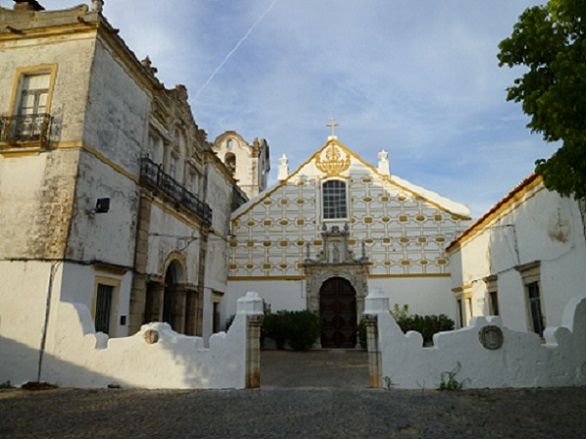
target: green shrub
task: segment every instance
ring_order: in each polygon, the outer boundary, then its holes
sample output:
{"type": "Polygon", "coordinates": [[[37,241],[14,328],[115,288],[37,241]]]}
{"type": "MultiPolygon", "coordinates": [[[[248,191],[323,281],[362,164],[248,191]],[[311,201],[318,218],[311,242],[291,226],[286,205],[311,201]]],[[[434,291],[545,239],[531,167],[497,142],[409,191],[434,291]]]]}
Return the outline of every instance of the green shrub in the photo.
{"type": "Polygon", "coordinates": [[[293,350],[306,350],[310,348],[320,335],[320,324],[319,317],[315,314],[309,311],[289,311],[281,310],[274,314],[265,315],[263,322],[262,331],[263,336],[273,338],[278,349],[283,349],[286,341],[293,350]]]}
{"type": "Polygon", "coordinates": [[[318,316],[310,311],[305,310],[303,311],[296,311],[290,312],[287,321],[287,325],[288,335],[287,339],[291,348],[295,350],[309,350],[320,335],[320,321],[318,316]]]}
{"type": "Polygon", "coordinates": [[[439,332],[453,330],[454,328],[454,321],[445,315],[444,314],[436,315],[428,315],[424,316],[416,314],[408,315],[408,308],[406,304],[401,309],[396,303],[391,313],[399,326],[403,332],[414,331],[421,333],[425,345],[429,345],[433,344],[433,335],[439,332]]]}
{"type": "Polygon", "coordinates": [[[271,313],[264,316],[261,332],[263,337],[270,337],[274,340],[278,349],[283,349],[288,337],[287,318],[288,320],[288,311],[281,310],[274,314],[271,313]]]}

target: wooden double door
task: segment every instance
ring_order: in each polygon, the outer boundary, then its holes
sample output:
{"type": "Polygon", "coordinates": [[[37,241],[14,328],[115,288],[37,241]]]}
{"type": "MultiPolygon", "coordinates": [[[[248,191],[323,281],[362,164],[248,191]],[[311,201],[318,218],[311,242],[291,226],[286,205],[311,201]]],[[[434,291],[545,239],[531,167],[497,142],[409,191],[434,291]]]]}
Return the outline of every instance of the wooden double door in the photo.
{"type": "Polygon", "coordinates": [[[323,348],[354,348],[356,345],[356,333],[357,329],[356,314],[356,293],[349,281],[339,277],[334,277],[325,281],[320,290],[321,344],[323,348]]]}

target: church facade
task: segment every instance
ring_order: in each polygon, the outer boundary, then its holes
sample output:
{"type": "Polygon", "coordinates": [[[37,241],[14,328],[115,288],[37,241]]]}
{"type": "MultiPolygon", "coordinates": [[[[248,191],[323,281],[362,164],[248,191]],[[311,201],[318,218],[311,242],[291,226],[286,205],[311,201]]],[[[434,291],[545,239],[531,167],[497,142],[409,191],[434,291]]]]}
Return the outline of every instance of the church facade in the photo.
{"type": "Polygon", "coordinates": [[[457,314],[456,304],[450,292],[450,267],[445,248],[468,224],[470,217],[468,208],[390,174],[387,152],[380,152],[378,167],[372,166],[343,144],[334,136],[330,136],[325,144],[293,172],[288,173],[286,157],[281,158],[278,183],[240,207],[232,214],[228,256],[229,272],[225,315],[233,314],[235,299],[249,290],[258,291],[273,311],[284,309],[308,309],[320,314],[322,319],[322,345],[334,347],[355,345],[355,328],[364,307],[364,299],[371,288],[381,288],[391,296],[391,303],[408,304],[411,312],[425,314],[444,313],[455,319],[457,314]]]}

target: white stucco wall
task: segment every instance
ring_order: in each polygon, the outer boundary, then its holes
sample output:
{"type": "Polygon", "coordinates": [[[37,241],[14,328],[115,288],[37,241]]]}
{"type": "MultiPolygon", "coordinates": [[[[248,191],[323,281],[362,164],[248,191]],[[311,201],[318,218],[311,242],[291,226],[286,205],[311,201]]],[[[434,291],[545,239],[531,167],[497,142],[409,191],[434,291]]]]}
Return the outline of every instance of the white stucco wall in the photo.
{"type": "Polygon", "coordinates": [[[201,244],[199,238],[199,232],[197,228],[185,221],[181,221],[176,217],[168,213],[157,204],[152,204],[149,227],[148,246],[147,274],[160,275],[164,276],[165,265],[170,254],[180,248],[183,249],[181,253],[185,259],[186,266],[185,268],[187,272],[183,274],[184,278],[180,281],[196,285],[198,280],[199,248],[201,244]]]}
{"type": "Polygon", "coordinates": [[[91,265],[83,265],[71,263],[64,263],[60,297],[62,302],[71,303],[77,303],[86,307],[89,311],[92,318],[92,325],[94,325],[94,312],[96,289],[97,282],[104,279],[120,285],[114,288],[114,294],[111,311],[112,313],[111,320],[114,324],[111,327],[112,332],[111,336],[123,337],[128,335],[128,324],[130,293],[132,282],[132,272],[129,271],[122,275],[96,270],[95,266],[91,265]],[[121,326],[120,322],[120,316],[126,316],[126,324],[121,326]]]}
{"type": "Polygon", "coordinates": [[[242,296],[247,291],[255,290],[266,304],[270,305],[272,313],[281,310],[301,310],[306,309],[306,301],[304,280],[293,280],[289,281],[285,280],[279,281],[268,280],[266,281],[228,281],[228,291],[224,299],[225,306],[223,315],[224,319],[229,317],[235,313],[235,306],[237,298],[242,296]]]}
{"type": "Polygon", "coordinates": [[[517,332],[503,326],[500,317],[474,317],[468,327],[453,331],[439,333],[434,336],[434,347],[423,348],[421,334],[411,331],[404,335],[388,311],[388,302],[379,298],[378,294],[373,294],[367,300],[367,313],[377,315],[379,340],[377,348],[381,353],[382,363],[382,378],[388,377],[393,386],[400,388],[439,388],[442,381],[447,381],[447,372],[455,372],[454,378],[466,388],[537,387],[586,385],[586,296],[572,299],[568,303],[562,319],[562,326],[546,328],[544,345],[536,333],[517,332]],[[479,338],[480,330],[488,325],[495,326],[502,330],[503,342],[500,348],[493,350],[483,347],[479,338]]]}
{"type": "Polygon", "coordinates": [[[47,331],[46,346],[51,346],[55,317],[54,312],[58,305],[63,264],[59,262],[19,261],[0,261],[0,370],[2,374],[1,383],[9,380],[13,383],[18,382],[19,377],[26,376],[35,381],[38,369],[39,357],[39,351],[46,325],[47,331]],[[48,300],[50,281],[53,266],[53,281],[50,295],[52,300],[48,300]],[[51,312],[47,314],[47,304],[51,312]],[[45,321],[48,314],[49,319],[45,321]]]}
{"type": "MultiPolygon", "coordinates": [[[[239,302],[238,315],[228,333],[219,333],[211,336],[209,349],[204,348],[202,338],[180,335],[171,330],[168,324],[154,323],[143,325],[140,332],[130,337],[110,339],[103,334],[94,332],[93,323],[88,309],[82,304],[60,303],[55,311],[58,315],[54,343],[45,351],[41,380],[64,386],[91,388],[115,384],[127,387],[160,388],[244,388],[246,378],[247,316],[262,314],[262,306],[259,298],[250,294],[239,302]],[[144,333],[149,329],[157,332],[158,342],[150,344],[145,341],[144,333]]],[[[0,348],[1,358],[5,359],[0,364],[0,381],[4,382],[7,378],[17,385],[36,379],[36,370],[30,370],[21,362],[25,355],[7,357],[6,343],[1,343],[0,348]]],[[[33,349],[20,346],[21,351],[38,353],[33,349]]],[[[11,345],[12,351],[18,350],[11,345]]]]}
{"type": "Polygon", "coordinates": [[[83,150],[80,155],[78,176],[76,186],[76,195],[67,251],[67,257],[74,260],[91,261],[96,260],[128,267],[133,266],[138,212],[138,189],[136,183],[83,150]],[[110,210],[106,213],[95,213],[97,198],[110,198],[110,210]]]}
{"type": "Polygon", "coordinates": [[[571,198],[564,198],[544,188],[542,184],[537,184],[503,212],[498,215],[475,234],[450,253],[450,262],[452,273],[452,287],[471,292],[474,315],[485,315],[490,312],[487,296],[487,286],[483,279],[490,275],[498,275],[497,285],[499,308],[504,324],[512,329],[523,331],[530,329],[528,317],[526,293],[521,274],[515,267],[536,261],[540,262],[540,291],[546,326],[559,325],[563,309],[571,298],[583,293],[586,282],[586,245],[578,203],[571,198]]]}
{"type": "Polygon", "coordinates": [[[457,306],[450,288],[450,277],[411,278],[405,278],[379,279],[368,279],[368,286],[369,292],[379,288],[388,297],[391,308],[396,304],[400,306],[404,305],[408,305],[410,314],[430,315],[431,314],[445,314],[457,323],[457,306]]]}
{"type": "Polygon", "coordinates": [[[148,127],[149,97],[147,93],[125,69],[120,61],[112,55],[107,45],[98,37],[92,68],[84,131],[84,142],[98,151],[133,174],[138,176],[139,170],[139,160],[142,152],[146,151],[148,143],[148,127]]]}

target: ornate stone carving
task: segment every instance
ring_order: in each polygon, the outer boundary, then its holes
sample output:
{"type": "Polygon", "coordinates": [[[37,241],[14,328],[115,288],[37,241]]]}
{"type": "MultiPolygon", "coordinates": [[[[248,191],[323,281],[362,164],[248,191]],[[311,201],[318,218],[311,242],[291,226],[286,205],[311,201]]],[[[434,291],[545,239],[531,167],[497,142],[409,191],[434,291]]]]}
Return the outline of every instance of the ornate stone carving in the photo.
{"type": "Polygon", "coordinates": [[[308,310],[319,312],[319,292],[322,285],[326,280],[332,277],[340,277],[350,281],[356,292],[357,315],[361,315],[364,308],[364,299],[367,294],[367,280],[370,263],[365,255],[359,258],[355,258],[348,245],[349,229],[346,224],[342,230],[337,226],[332,226],[330,230],[324,225],[322,229],[322,249],[317,254],[315,259],[311,259],[308,246],[304,266],[304,270],[306,282],[306,293],[308,310]]]}
{"type": "Polygon", "coordinates": [[[102,0],[92,0],[92,10],[93,12],[102,13],[104,4],[104,1],[102,0]]]}
{"type": "Polygon", "coordinates": [[[340,148],[332,144],[325,150],[325,161],[320,153],[316,158],[315,164],[318,169],[330,176],[336,176],[348,169],[350,165],[350,156],[342,151],[340,148]]]}
{"type": "Polygon", "coordinates": [[[479,340],[483,347],[489,350],[496,350],[502,347],[504,340],[503,333],[500,327],[493,325],[489,325],[483,327],[479,332],[479,340]]]}

